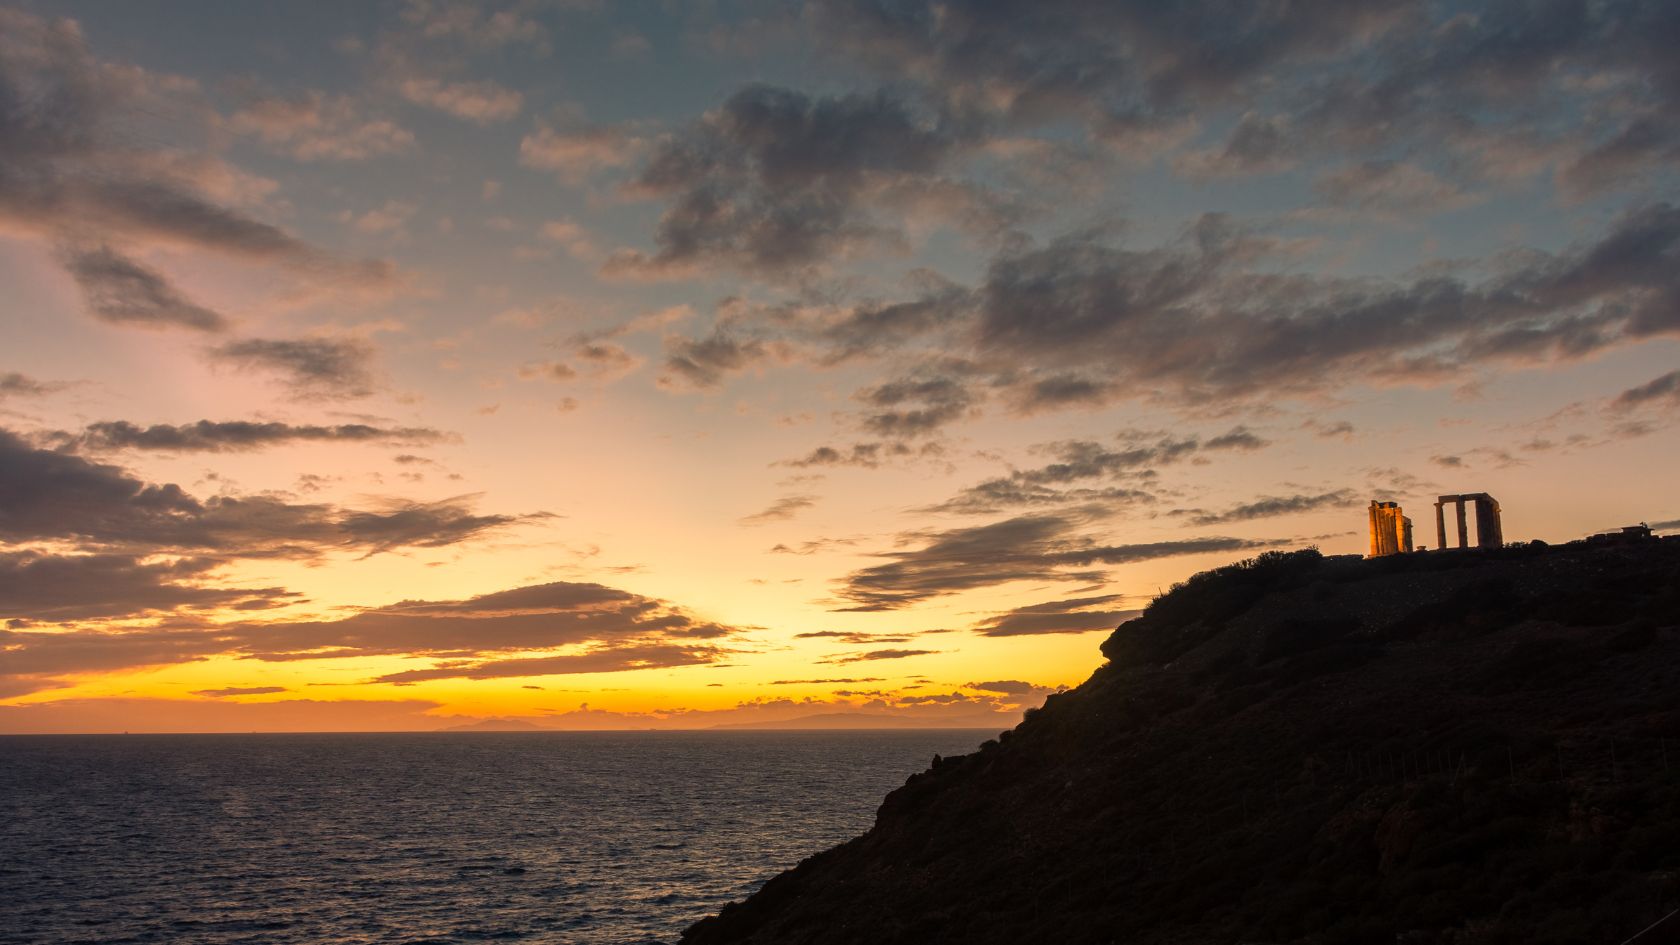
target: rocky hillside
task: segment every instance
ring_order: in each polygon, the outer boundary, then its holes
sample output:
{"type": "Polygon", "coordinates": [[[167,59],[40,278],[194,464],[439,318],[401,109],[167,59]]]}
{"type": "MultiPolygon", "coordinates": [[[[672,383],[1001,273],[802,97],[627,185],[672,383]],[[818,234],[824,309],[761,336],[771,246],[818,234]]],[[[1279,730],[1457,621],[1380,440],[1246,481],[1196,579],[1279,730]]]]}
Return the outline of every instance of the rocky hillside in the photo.
{"type": "Polygon", "coordinates": [[[1375,560],[1324,558],[1312,551],[1272,555],[1198,575],[1165,595],[1102,644],[1108,664],[975,754],[938,760],[885,799],[872,830],[773,879],[755,896],[689,928],[684,945],[724,943],[1275,943],[1619,943],[1680,905],[1680,538],[1617,546],[1542,546],[1401,556],[1375,560]]]}

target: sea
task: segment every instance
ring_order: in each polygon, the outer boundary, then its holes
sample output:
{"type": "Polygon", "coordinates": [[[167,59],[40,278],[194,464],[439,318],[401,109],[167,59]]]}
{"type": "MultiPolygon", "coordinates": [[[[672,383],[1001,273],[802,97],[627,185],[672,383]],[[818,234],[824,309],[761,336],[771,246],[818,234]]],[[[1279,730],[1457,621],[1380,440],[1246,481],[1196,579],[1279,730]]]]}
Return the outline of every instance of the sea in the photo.
{"type": "Polygon", "coordinates": [[[501,942],[612,945],[674,942],[687,925],[751,893],[775,873],[867,829],[883,796],[938,755],[965,754],[995,732],[974,730],[921,731],[150,735],[0,737],[0,944],[86,943],[333,945],[501,942]]]}

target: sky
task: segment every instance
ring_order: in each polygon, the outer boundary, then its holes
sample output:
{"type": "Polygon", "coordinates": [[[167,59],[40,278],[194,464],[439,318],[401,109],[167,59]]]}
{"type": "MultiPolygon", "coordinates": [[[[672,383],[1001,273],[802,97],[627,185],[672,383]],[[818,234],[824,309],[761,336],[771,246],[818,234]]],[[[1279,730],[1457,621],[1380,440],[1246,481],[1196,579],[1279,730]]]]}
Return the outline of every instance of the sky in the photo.
{"type": "Polygon", "coordinates": [[[1279,548],[1362,554],[1369,501],[1399,501],[1430,547],[1436,495],[1488,491],[1502,503],[1506,540],[1562,542],[1634,522],[1680,527],[1680,204],[1680,6],[1666,1],[1464,3],[1316,0],[1293,3],[841,0],[750,2],[25,3],[0,12],[0,732],[430,730],[504,718],[550,728],[704,728],[848,714],[877,724],[1000,727],[1097,668],[1102,637],[1188,574],[1279,548]]]}

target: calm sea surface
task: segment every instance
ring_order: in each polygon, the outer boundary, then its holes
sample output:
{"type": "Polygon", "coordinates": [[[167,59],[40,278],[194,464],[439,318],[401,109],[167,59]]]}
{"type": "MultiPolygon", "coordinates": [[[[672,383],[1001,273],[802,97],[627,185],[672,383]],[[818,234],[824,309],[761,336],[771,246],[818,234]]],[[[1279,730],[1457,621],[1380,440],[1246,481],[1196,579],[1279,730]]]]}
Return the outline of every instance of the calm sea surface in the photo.
{"type": "Polygon", "coordinates": [[[581,733],[0,737],[0,943],[443,943],[491,941],[600,944],[672,942],[687,924],[748,893],[777,871],[868,828],[882,796],[939,754],[964,754],[993,733],[975,730],[869,733],[581,733]]]}

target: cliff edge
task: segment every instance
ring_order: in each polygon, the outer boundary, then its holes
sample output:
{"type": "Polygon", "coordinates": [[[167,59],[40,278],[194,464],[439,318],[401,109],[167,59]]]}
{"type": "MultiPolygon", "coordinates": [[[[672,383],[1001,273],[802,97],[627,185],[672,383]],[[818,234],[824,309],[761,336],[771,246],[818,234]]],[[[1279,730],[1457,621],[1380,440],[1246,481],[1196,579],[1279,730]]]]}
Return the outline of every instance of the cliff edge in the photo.
{"type": "Polygon", "coordinates": [[[1279,552],[1196,576],[1158,599],[1101,645],[1108,663],[976,753],[939,760],[886,797],[871,830],[772,879],[756,894],[687,929],[683,945],[841,943],[1371,943],[1621,943],[1680,905],[1680,537],[1614,545],[1527,546],[1358,560],[1279,552]]]}

